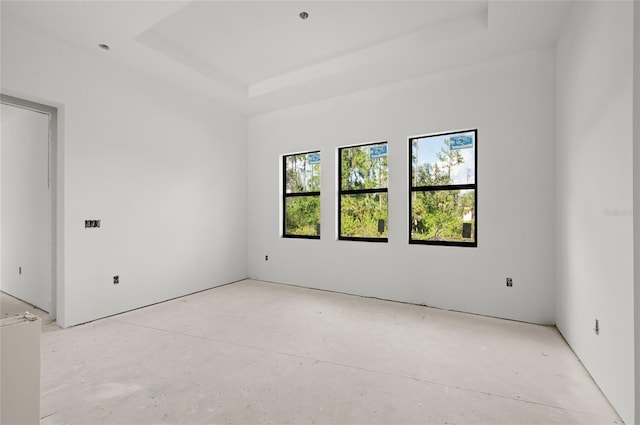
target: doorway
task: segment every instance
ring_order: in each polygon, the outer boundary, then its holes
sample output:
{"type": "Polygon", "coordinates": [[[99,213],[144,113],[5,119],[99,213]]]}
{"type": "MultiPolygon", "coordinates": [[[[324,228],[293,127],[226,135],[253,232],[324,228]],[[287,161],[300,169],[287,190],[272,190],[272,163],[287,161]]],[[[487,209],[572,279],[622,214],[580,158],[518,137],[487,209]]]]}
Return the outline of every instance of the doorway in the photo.
{"type": "Polygon", "coordinates": [[[57,109],[47,106],[3,95],[0,99],[1,136],[0,157],[0,290],[49,313],[53,319],[56,313],[55,244],[55,174],[57,109]]]}

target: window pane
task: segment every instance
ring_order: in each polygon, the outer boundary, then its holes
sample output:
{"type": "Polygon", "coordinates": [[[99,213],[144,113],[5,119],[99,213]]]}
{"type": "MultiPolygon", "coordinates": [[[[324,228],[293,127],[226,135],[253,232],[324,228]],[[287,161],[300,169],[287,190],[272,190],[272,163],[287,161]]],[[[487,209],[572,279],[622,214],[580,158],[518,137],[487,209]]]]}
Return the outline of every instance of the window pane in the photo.
{"type": "Polygon", "coordinates": [[[451,241],[458,242],[474,242],[475,226],[475,190],[447,190],[443,191],[412,192],[412,199],[411,240],[451,241]]]}
{"type": "Polygon", "coordinates": [[[287,197],[285,200],[285,219],[286,227],[284,233],[287,235],[295,235],[316,236],[320,236],[320,196],[297,196],[295,197],[287,197]]]}
{"type": "Polygon", "coordinates": [[[341,149],[341,190],[371,189],[386,188],[388,175],[387,166],[387,143],[383,143],[375,145],[360,146],[341,149]]]}
{"type": "Polygon", "coordinates": [[[387,193],[380,193],[354,194],[341,196],[341,236],[348,237],[386,238],[388,233],[387,212],[387,193]]]}
{"type": "Polygon", "coordinates": [[[458,184],[475,184],[475,131],[411,139],[412,168],[412,186],[432,186],[458,184]]]}
{"type": "Polygon", "coordinates": [[[320,191],[320,152],[309,153],[285,156],[285,159],[286,193],[315,192],[320,191]]]}

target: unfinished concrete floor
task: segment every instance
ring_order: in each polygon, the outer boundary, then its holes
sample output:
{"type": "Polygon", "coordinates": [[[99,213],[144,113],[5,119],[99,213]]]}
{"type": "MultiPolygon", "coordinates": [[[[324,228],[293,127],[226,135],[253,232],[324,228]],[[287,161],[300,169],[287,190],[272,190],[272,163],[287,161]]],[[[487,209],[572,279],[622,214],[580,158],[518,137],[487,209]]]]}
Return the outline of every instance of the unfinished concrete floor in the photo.
{"type": "Polygon", "coordinates": [[[0,291],[0,317],[5,318],[28,312],[36,315],[40,317],[42,321],[42,332],[52,332],[50,331],[61,330],[47,312],[8,294],[0,291]]]}
{"type": "Polygon", "coordinates": [[[42,424],[406,424],[616,424],[623,423],[555,328],[514,322],[411,305],[248,280],[68,329],[42,335],[42,424]]]}

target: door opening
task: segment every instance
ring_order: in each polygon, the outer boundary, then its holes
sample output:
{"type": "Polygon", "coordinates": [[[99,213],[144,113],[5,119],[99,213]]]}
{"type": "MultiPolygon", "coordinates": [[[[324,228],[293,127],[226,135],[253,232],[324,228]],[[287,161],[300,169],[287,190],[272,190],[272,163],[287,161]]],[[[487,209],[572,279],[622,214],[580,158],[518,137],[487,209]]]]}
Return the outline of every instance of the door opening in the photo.
{"type": "Polygon", "coordinates": [[[57,109],[50,107],[1,94],[1,115],[2,127],[0,153],[0,290],[29,303],[49,313],[53,320],[56,316],[56,210],[55,206],[57,109]]]}

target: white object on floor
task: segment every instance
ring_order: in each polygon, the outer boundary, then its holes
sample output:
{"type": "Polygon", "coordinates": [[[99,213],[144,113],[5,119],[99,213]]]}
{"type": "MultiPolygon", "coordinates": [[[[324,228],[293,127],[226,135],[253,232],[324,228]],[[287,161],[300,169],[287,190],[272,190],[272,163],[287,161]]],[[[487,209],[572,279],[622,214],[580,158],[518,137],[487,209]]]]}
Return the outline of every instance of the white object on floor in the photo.
{"type": "Polygon", "coordinates": [[[42,324],[39,317],[29,313],[25,313],[21,315],[0,319],[0,377],[0,424],[16,424],[27,425],[40,423],[40,341],[42,324]]]}

